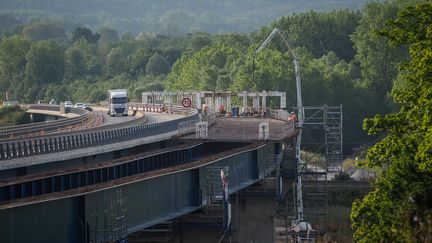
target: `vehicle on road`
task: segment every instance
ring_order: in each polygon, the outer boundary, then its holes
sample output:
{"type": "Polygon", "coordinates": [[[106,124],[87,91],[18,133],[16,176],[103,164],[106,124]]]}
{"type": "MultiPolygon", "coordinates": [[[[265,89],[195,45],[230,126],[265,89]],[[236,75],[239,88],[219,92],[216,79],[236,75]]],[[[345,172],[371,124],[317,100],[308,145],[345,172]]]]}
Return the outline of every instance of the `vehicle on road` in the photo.
{"type": "Polygon", "coordinates": [[[70,101],[65,101],[64,103],[64,107],[67,107],[72,108],[73,107],[73,103],[70,101]]]}
{"type": "Polygon", "coordinates": [[[125,89],[118,89],[116,90],[108,90],[108,114],[111,116],[127,116],[128,114],[128,103],[127,90],[125,89]]]}
{"type": "Polygon", "coordinates": [[[42,100],[38,100],[37,104],[44,104],[46,103],[42,100]]]}
{"type": "Polygon", "coordinates": [[[74,107],[75,108],[79,108],[84,109],[84,103],[76,103],[74,107]]]}
{"type": "Polygon", "coordinates": [[[88,104],[84,104],[83,108],[88,111],[93,111],[93,108],[88,104]]]}
{"type": "Polygon", "coordinates": [[[51,105],[57,105],[57,103],[54,99],[50,99],[52,100],[48,103],[51,105]]]}
{"type": "Polygon", "coordinates": [[[3,104],[3,106],[16,106],[20,103],[17,101],[4,101],[3,104]]]}

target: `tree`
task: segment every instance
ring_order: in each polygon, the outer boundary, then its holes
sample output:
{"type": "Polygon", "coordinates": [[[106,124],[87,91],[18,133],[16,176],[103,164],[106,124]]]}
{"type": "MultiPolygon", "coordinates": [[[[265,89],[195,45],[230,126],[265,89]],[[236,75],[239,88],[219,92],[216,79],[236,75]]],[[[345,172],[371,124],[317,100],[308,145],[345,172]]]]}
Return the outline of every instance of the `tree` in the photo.
{"type": "Polygon", "coordinates": [[[186,48],[185,46],[186,51],[191,53],[196,52],[207,46],[211,46],[212,42],[212,41],[207,33],[195,33],[197,34],[189,35],[188,39],[186,43],[186,48]]]}
{"type": "Polygon", "coordinates": [[[17,25],[21,24],[21,21],[9,15],[5,14],[0,14],[0,37],[4,36],[7,31],[17,25]]]}
{"type": "Polygon", "coordinates": [[[73,47],[77,49],[82,53],[84,61],[85,67],[85,74],[90,75],[94,77],[100,75],[101,73],[102,65],[101,67],[101,62],[98,57],[97,54],[97,46],[88,42],[85,38],[82,38],[74,43],[73,47]]]}
{"type": "Polygon", "coordinates": [[[125,71],[126,59],[127,55],[121,47],[116,47],[111,49],[107,56],[107,73],[110,77],[121,74],[125,71]]]}
{"type": "Polygon", "coordinates": [[[119,36],[117,31],[113,29],[106,27],[102,27],[97,29],[97,32],[100,36],[100,42],[103,43],[117,42],[119,40],[119,36]]]}
{"type": "Polygon", "coordinates": [[[145,69],[148,62],[151,57],[153,56],[154,52],[146,48],[141,48],[130,56],[130,73],[135,77],[137,77],[146,74],[145,69]]]}
{"type": "Polygon", "coordinates": [[[87,72],[84,53],[81,50],[74,46],[68,48],[65,53],[65,75],[64,77],[66,81],[71,81],[79,79],[83,77],[84,77],[87,72]]]}
{"type": "Polygon", "coordinates": [[[59,102],[67,100],[69,100],[71,96],[70,92],[67,85],[63,85],[49,84],[46,90],[45,96],[47,101],[48,100],[54,99],[59,102]]]}
{"type": "Polygon", "coordinates": [[[83,27],[78,27],[73,31],[72,36],[72,41],[75,42],[81,39],[82,38],[86,39],[88,43],[95,44],[97,44],[100,38],[100,34],[97,33],[93,34],[91,30],[87,28],[83,27]]]}
{"type": "Polygon", "coordinates": [[[393,99],[401,106],[399,112],[384,116],[378,115],[371,119],[366,119],[364,125],[371,135],[383,134],[384,138],[368,151],[366,166],[383,166],[388,168],[384,174],[373,183],[374,190],[361,200],[357,200],[353,205],[351,217],[355,241],[364,242],[430,242],[432,238],[432,153],[432,115],[430,111],[432,104],[432,31],[432,5],[427,3],[408,8],[399,14],[397,19],[388,23],[386,29],[380,33],[389,38],[391,45],[406,45],[409,49],[410,59],[400,67],[399,80],[400,84],[392,92],[393,99]]]}
{"type": "Polygon", "coordinates": [[[166,74],[170,71],[170,67],[167,61],[163,56],[158,53],[156,53],[151,56],[146,66],[146,73],[154,76],[162,74],[166,74]]]}
{"type": "Polygon", "coordinates": [[[55,24],[41,21],[42,22],[36,22],[25,26],[22,31],[23,36],[24,36],[35,41],[50,39],[60,39],[65,37],[65,30],[55,24]]]}
{"type": "Polygon", "coordinates": [[[412,4],[413,1],[387,1],[383,2],[371,2],[366,4],[363,10],[364,14],[355,32],[352,36],[354,47],[357,52],[355,59],[361,66],[362,82],[373,96],[369,97],[377,104],[382,104],[379,106],[374,106],[369,109],[371,113],[366,115],[371,115],[378,113],[385,114],[392,111],[393,102],[389,98],[389,94],[393,86],[393,82],[397,75],[397,64],[403,60],[407,55],[406,47],[402,45],[397,47],[390,46],[385,38],[377,34],[378,30],[382,29],[388,20],[396,18],[398,11],[407,5],[412,4]]]}
{"type": "Polygon", "coordinates": [[[227,79],[219,78],[219,86],[217,86],[217,80],[220,75],[231,75],[232,78],[241,66],[238,61],[241,55],[241,50],[238,48],[232,48],[220,44],[216,44],[211,47],[205,47],[191,56],[186,55],[179,59],[174,65],[167,79],[169,89],[194,90],[214,90],[217,88],[221,88],[232,85],[223,82],[227,79]]]}
{"type": "MultiPolygon", "coordinates": [[[[254,37],[258,41],[263,41],[265,37],[270,33],[272,29],[276,27],[284,31],[288,39],[294,46],[298,47],[302,46],[307,48],[315,58],[319,58],[332,50],[336,55],[348,62],[353,59],[355,52],[352,46],[352,42],[349,37],[355,30],[361,18],[360,11],[340,10],[329,12],[319,12],[313,11],[301,13],[297,13],[281,18],[273,23],[269,26],[262,28],[258,36],[254,37]]],[[[275,39],[274,43],[278,45],[280,51],[285,50],[285,46],[281,40],[275,39]]]]}
{"type": "Polygon", "coordinates": [[[53,40],[47,40],[34,43],[30,49],[26,56],[27,65],[26,66],[25,73],[26,79],[28,83],[36,84],[49,83],[59,83],[63,79],[64,71],[64,53],[61,47],[53,40]]]}
{"type": "Polygon", "coordinates": [[[25,68],[27,62],[26,57],[27,53],[31,47],[31,41],[27,39],[20,36],[12,36],[14,37],[4,38],[0,43],[0,91],[3,95],[5,91],[11,91],[9,97],[14,97],[14,99],[19,99],[21,94],[23,90],[13,88],[22,88],[23,81],[25,68]]]}

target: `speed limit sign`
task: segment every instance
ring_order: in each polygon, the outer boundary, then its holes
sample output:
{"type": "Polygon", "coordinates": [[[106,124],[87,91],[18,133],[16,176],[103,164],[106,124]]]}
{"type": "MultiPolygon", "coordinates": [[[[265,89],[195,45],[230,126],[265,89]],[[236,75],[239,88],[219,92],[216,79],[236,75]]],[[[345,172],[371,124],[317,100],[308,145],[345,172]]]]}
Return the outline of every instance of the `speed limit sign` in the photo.
{"type": "Polygon", "coordinates": [[[191,106],[191,102],[192,103],[190,98],[184,98],[182,101],[182,103],[183,107],[187,108],[191,106]]]}

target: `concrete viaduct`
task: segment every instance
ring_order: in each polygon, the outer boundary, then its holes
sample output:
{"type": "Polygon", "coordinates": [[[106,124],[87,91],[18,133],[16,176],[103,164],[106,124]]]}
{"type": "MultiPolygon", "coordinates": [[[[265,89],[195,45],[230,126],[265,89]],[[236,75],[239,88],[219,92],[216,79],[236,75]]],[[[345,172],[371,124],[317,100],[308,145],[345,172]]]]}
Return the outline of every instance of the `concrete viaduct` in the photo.
{"type": "MultiPolygon", "coordinates": [[[[188,218],[177,228],[199,227],[220,229],[222,235],[233,229],[231,210],[231,198],[239,192],[273,174],[278,176],[280,165],[284,159],[282,151],[286,145],[294,142],[297,132],[292,121],[268,118],[217,118],[212,114],[202,118],[197,110],[172,106],[158,114],[152,107],[137,105],[130,110],[135,110],[136,116],[122,120],[118,117],[114,122],[100,113],[75,110],[66,118],[29,126],[11,127],[0,130],[0,242],[133,242],[143,231],[148,235],[170,231],[150,230],[158,225],[162,227],[172,220],[197,211],[207,215],[216,207],[217,220],[213,221],[209,215],[205,221],[188,218]],[[205,121],[204,131],[197,125],[205,121]]],[[[59,114],[59,106],[29,106],[32,112],[48,115],[59,114]]],[[[274,196],[280,195],[282,189],[279,177],[271,188],[274,196]]]]}

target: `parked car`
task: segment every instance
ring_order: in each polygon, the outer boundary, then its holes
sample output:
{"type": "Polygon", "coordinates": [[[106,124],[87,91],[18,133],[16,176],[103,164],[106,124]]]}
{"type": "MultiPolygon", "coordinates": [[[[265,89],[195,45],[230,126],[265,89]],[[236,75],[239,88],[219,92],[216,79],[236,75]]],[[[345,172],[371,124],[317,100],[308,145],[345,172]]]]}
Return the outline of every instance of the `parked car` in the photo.
{"type": "Polygon", "coordinates": [[[67,107],[72,108],[73,107],[73,103],[70,101],[65,101],[64,103],[64,107],[67,107]]]}
{"type": "Polygon", "coordinates": [[[50,99],[52,100],[48,103],[51,105],[57,105],[57,103],[54,99],[50,99]]]}
{"type": "Polygon", "coordinates": [[[3,106],[16,106],[20,103],[17,101],[4,101],[3,104],[3,106]]]}
{"type": "Polygon", "coordinates": [[[82,103],[76,103],[74,107],[77,108],[85,109],[84,108],[84,104],[82,103]]]}
{"type": "Polygon", "coordinates": [[[85,110],[92,111],[93,111],[92,107],[88,104],[84,104],[84,106],[83,106],[85,110]]]}

